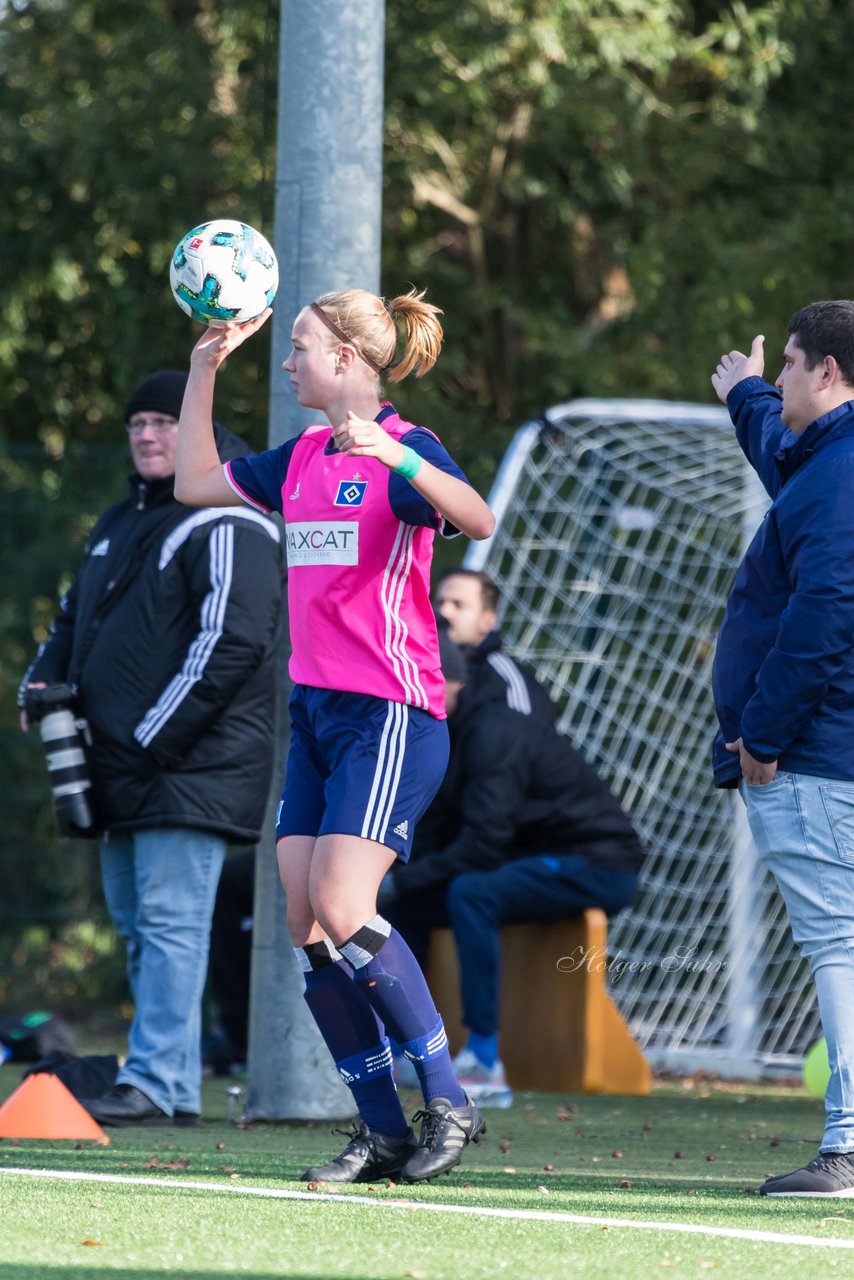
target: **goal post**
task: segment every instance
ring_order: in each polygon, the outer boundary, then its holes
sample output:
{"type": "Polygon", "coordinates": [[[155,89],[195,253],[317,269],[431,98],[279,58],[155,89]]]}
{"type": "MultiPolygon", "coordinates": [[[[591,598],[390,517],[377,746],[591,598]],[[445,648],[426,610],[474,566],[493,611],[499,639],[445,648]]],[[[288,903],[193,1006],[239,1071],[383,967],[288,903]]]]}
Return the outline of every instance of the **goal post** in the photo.
{"type": "Polygon", "coordinates": [[[647,847],[642,890],[634,906],[614,918],[609,931],[610,992],[654,1067],[746,1077],[796,1071],[820,1028],[811,978],[791,940],[783,906],[772,881],[757,860],[737,794],[713,788],[709,753],[716,725],[710,679],[715,641],[736,567],[768,499],[738,446],[723,408],[663,401],[581,399],[554,407],[516,432],[489,497],[498,522],[492,538],[469,547],[465,566],[484,569],[497,581],[502,594],[501,629],[509,652],[531,664],[560,707],[559,726],[608,781],[631,814],[647,847]]]}

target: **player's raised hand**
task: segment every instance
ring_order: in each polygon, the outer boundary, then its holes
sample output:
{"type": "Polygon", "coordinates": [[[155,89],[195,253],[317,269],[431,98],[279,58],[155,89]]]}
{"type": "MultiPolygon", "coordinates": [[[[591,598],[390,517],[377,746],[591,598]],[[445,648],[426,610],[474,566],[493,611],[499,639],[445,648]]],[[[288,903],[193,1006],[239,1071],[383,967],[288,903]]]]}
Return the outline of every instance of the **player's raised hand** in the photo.
{"type": "Polygon", "coordinates": [[[711,378],[712,386],[720,400],[725,404],[730,391],[741,381],[750,376],[762,377],[764,370],[764,335],[757,335],[754,339],[748,356],[736,349],[722,355],[711,378]]]}
{"type": "Polygon", "coordinates": [[[375,421],[362,419],[352,411],[348,411],[345,421],[333,429],[333,438],[336,446],[341,452],[357,456],[372,456],[391,469],[401,462],[404,450],[402,445],[392,437],[375,421]]]}
{"type": "Polygon", "coordinates": [[[272,308],[267,308],[264,312],[253,320],[238,324],[230,324],[220,327],[209,327],[202,335],[193,349],[190,362],[218,368],[228,355],[259,330],[272,314],[272,308]]]}

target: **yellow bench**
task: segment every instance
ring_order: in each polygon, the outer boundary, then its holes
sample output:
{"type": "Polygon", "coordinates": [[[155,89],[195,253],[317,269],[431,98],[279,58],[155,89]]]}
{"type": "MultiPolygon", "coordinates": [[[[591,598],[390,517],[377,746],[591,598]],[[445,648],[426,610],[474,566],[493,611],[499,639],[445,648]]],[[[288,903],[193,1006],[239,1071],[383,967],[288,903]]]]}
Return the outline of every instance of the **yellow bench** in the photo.
{"type": "MultiPolygon", "coordinates": [[[[651,1069],[606,989],[607,918],[602,910],[590,909],[577,917],[551,924],[526,923],[504,926],[501,931],[502,962],[499,1045],[509,1084],[517,1090],[643,1095],[651,1091],[651,1069]]],[[[427,967],[427,981],[446,1026],[452,1054],[458,1052],[466,1039],[462,1025],[457,951],[450,928],[432,932],[427,967]]]]}

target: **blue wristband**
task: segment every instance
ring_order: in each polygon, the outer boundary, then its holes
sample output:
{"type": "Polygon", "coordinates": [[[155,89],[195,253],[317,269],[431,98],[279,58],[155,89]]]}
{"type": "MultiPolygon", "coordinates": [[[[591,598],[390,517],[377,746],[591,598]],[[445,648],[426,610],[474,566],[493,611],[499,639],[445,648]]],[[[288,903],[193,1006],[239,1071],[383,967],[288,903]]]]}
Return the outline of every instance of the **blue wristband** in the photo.
{"type": "Polygon", "coordinates": [[[393,468],[395,474],[401,475],[408,480],[414,479],[417,475],[422,465],[422,458],[412,449],[408,446],[403,446],[404,450],[403,457],[399,465],[393,468]]]}

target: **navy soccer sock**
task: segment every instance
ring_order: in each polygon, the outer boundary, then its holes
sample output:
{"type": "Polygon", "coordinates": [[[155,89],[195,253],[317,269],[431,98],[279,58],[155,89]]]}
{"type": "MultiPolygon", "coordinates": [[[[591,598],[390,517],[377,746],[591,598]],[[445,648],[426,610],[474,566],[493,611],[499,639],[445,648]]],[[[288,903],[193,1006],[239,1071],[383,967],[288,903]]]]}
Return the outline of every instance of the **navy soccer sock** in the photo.
{"type": "Polygon", "coordinates": [[[493,1068],[497,1060],[498,1038],[496,1034],[486,1035],[471,1031],[468,1039],[467,1048],[473,1053],[480,1063],[488,1069],[493,1068]]]}
{"type": "Polygon", "coordinates": [[[357,986],[362,989],[375,1012],[397,1044],[416,1067],[426,1103],[436,1097],[448,1098],[452,1106],[465,1104],[465,1094],[456,1079],[451,1062],[445,1031],[423,974],[409,947],[399,933],[378,914],[340,946],[340,952],[354,968],[357,986]]]}
{"type": "Polygon", "coordinates": [[[340,1076],[350,1089],[361,1117],[371,1130],[396,1137],[405,1137],[409,1127],[402,1110],[392,1075],[392,1055],[385,1033],[361,987],[354,980],[351,971],[328,940],[294,949],[306,981],[305,1001],[334,1060],[340,1076]]]}

